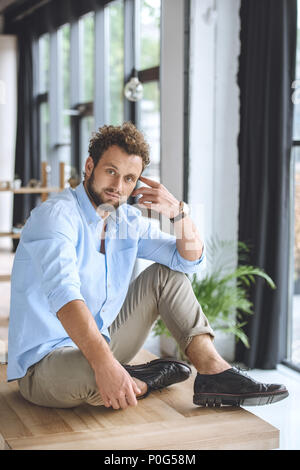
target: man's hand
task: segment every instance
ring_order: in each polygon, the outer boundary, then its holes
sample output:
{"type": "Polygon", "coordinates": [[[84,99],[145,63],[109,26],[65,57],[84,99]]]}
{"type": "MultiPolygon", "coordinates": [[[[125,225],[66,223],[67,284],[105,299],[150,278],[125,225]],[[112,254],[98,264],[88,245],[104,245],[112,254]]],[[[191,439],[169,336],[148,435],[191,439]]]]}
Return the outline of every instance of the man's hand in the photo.
{"type": "Polygon", "coordinates": [[[97,386],[106,407],[112,406],[115,409],[126,408],[130,405],[134,407],[137,403],[136,394],[141,394],[141,391],[132,378],[128,373],[115,358],[112,353],[108,344],[98,329],[96,322],[84,301],[77,299],[66,304],[57,312],[57,316],[66,331],[85,356],[94,371],[97,386]]]}
{"type": "Polygon", "coordinates": [[[130,406],[137,406],[137,401],[136,396],[142,393],[135,382],[129,374],[115,358],[107,363],[102,363],[94,370],[96,382],[100,393],[106,408],[112,406],[115,410],[120,408],[124,409],[130,406]]]}
{"type": "Polygon", "coordinates": [[[149,209],[152,209],[164,215],[169,218],[175,217],[179,212],[179,201],[161,184],[153,180],[141,176],[139,179],[148,185],[148,187],[144,186],[137,189],[132,192],[131,196],[143,195],[138,199],[138,204],[149,209]]]}
{"type": "MultiPolygon", "coordinates": [[[[146,183],[149,187],[141,187],[133,191],[132,196],[142,195],[138,201],[138,204],[148,209],[152,209],[163,214],[170,219],[177,216],[179,213],[179,201],[161,184],[148,178],[140,177],[141,181],[146,183]]],[[[191,218],[188,215],[174,223],[174,229],[176,236],[176,243],[177,249],[180,255],[187,260],[194,261],[199,259],[203,251],[203,243],[196,227],[191,218]]]]}

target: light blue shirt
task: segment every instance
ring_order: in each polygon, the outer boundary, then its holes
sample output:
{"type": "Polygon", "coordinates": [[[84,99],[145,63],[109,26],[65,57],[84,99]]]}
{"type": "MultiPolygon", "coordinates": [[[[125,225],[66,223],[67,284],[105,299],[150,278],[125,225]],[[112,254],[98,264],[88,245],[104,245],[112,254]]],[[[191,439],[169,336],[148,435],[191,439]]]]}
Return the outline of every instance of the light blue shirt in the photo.
{"type": "Polygon", "coordinates": [[[67,303],[76,299],[83,300],[94,317],[99,330],[108,342],[110,341],[108,328],[117,316],[124,302],[132,276],[136,258],[142,258],[164,264],[173,270],[188,273],[198,272],[203,266],[204,252],[199,260],[189,262],[178,253],[176,246],[176,237],[161,231],[153,221],[143,216],[141,211],[134,206],[123,204],[107,218],[107,228],[105,238],[105,254],[100,253],[101,234],[104,221],[95,210],[86,193],[82,182],[74,189],[68,188],[50,198],[32,210],[23,228],[15,256],[12,270],[8,350],[7,380],[11,381],[24,376],[31,365],[39,361],[51,351],[62,346],[76,346],[66,332],[56,314],[67,303]]]}

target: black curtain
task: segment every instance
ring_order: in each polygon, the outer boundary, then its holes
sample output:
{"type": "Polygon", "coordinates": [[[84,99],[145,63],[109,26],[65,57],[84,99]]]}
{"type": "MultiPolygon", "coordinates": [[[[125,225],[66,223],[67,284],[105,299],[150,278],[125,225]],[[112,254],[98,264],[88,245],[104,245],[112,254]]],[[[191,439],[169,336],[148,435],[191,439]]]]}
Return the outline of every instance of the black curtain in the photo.
{"type": "MultiPolygon", "coordinates": [[[[38,135],[38,120],[36,103],[34,102],[33,87],[32,45],[32,40],[31,33],[26,30],[19,31],[18,40],[18,99],[17,122],[16,147],[15,154],[15,173],[22,179],[22,186],[26,186],[30,179],[34,178],[40,180],[41,176],[40,171],[40,161],[38,135]]],[[[30,210],[35,207],[38,201],[39,195],[21,194],[15,194],[13,205],[13,225],[24,223],[30,214],[30,210]]],[[[18,240],[13,240],[14,251],[17,248],[18,240]]]]}
{"type": "Polygon", "coordinates": [[[241,343],[237,344],[236,359],[251,368],[272,369],[285,358],[288,298],[290,203],[289,199],[290,177],[290,156],[292,141],[293,108],[291,86],[295,76],[296,39],[297,33],[297,0],[242,0],[240,12],[241,22],[241,48],[238,81],[240,89],[240,132],[238,142],[239,151],[240,181],[239,239],[251,245],[252,249],[248,263],[264,269],[273,279],[278,289],[274,291],[263,281],[259,279],[250,291],[250,299],[253,303],[254,315],[243,318],[249,322],[244,329],[250,340],[250,349],[245,348],[241,343]]]}

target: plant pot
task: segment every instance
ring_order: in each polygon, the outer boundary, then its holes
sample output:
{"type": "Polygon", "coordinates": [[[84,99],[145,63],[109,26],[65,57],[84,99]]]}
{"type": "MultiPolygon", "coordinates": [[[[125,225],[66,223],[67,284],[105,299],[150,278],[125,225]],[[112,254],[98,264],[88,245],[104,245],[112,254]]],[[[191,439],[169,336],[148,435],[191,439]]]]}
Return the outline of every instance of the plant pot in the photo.
{"type": "Polygon", "coordinates": [[[173,337],[169,337],[165,335],[161,335],[160,338],[160,351],[161,357],[172,357],[185,362],[190,363],[189,359],[183,354],[181,352],[174,338],[173,337]]]}
{"type": "Polygon", "coordinates": [[[173,337],[169,337],[165,335],[161,335],[160,338],[160,352],[162,357],[174,357],[179,358],[179,353],[178,349],[177,344],[173,337]]]}

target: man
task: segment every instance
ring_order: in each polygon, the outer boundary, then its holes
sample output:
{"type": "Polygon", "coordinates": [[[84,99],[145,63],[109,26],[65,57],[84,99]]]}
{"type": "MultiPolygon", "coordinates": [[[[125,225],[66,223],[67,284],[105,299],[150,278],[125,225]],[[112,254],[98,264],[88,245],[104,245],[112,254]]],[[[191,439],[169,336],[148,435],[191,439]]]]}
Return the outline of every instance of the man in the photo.
{"type": "Polygon", "coordinates": [[[284,398],[289,394],[283,385],[257,383],[229,364],[219,355],[213,344],[214,333],[194,295],[191,284],[186,274],[198,272],[203,266],[205,248],[196,227],[181,203],[162,185],[140,175],[149,163],[149,148],[142,135],[130,122],[118,127],[104,126],[91,139],[88,157],[85,164],[84,182],[73,189],[69,188],[49,199],[32,211],[24,227],[15,256],[11,282],[11,309],[8,351],[8,381],[18,379],[21,394],[28,400],[41,406],[72,407],[85,403],[123,409],[137,404],[137,400],[146,396],[154,389],[158,389],[186,379],[192,370],[185,363],[170,359],[159,359],[139,366],[127,366],[142,346],[155,320],[160,315],[181,348],[198,371],[194,386],[194,403],[200,405],[255,405],[274,402],[284,398]],[[161,231],[135,207],[125,203],[130,196],[139,196],[139,208],[149,208],[169,218],[174,225],[174,237],[161,231]],[[130,283],[136,258],[144,258],[155,262],[130,283]],[[138,181],[144,184],[135,190],[138,181]]]}

